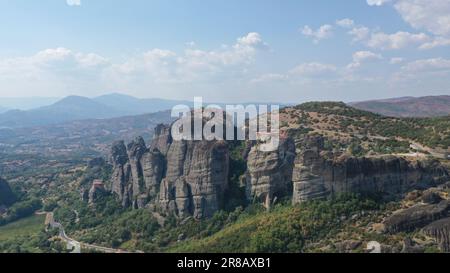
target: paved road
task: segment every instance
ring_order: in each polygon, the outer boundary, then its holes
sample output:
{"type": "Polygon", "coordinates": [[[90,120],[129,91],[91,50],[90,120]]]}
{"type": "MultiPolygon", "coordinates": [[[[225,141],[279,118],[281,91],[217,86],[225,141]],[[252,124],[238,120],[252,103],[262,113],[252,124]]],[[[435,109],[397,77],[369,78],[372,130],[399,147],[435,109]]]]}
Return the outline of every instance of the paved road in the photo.
{"type": "Polygon", "coordinates": [[[81,249],[84,248],[106,253],[131,253],[126,251],[118,249],[114,249],[95,245],[83,243],[75,240],[67,236],[65,232],[64,227],[59,223],[55,221],[54,216],[52,212],[46,214],[46,226],[50,226],[52,228],[59,229],[59,238],[66,243],[68,250],[72,250],[71,253],[81,253],[81,249]]]}

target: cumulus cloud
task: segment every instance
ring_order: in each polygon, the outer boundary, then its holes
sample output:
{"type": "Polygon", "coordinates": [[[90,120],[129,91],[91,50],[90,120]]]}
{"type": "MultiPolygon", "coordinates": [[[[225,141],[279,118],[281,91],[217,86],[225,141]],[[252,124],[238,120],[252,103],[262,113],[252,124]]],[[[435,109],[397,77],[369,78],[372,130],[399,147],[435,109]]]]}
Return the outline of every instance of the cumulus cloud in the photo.
{"type": "Polygon", "coordinates": [[[349,28],[354,26],[354,21],[352,19],[346,18],[344,19],[338,20],[336,21],[336,25],[337,25],[344,28],[349,28]]]}
{"type": "Polygon", "coordinates": [[[371,6],[381,6],[391,1],[392,0],[367,0],[367,4],[371,6]]]}
{"type": "Polygon", "coordinates": [[[367,43],[369,47],[378,49],[387,50],[403,49],[404,48],[411,45],[424,43],[430,40],[429,36],[423,33],[415,34],[403,31],[399,31],[399,32],[391,34],[387,34],[382,32],[373,33],[367,43]]]}
{"type": "Polygon", "coordinates": [[[431,41],[423,44],[418,48],[422,49],[432,49],[437,47],[450,46],[450,38],[438,37],[431,41]]]}
{"type": "Polygon", "coordinates": [[[370,29],[364,26],[360,26],[354,28],[348,32],[353,38],[353,42],[359,42],[367,39],[370,33],[370,29]]]}
{"type": "Polygon", "coordinates": [[[449,59],[439,58],[430,58],[432,59],[427,59],[417,60],[409,63],[402,67],[402,70],[410,72],[420,72],[445,71],[449,71],[450,69],[450,61],[449,59]]]}
{"type": "Polygon", "coordinates": [[[325,64],[316,62],[312,62],[310,63],[304,63],[299,65],[292,69],[289,73],[293,75],[309,77],[314,77],[326,75],[330,75],[329,74],[337,71],[337,67],[335,65],[329,64],[325,64]]]}
{"type": "Polygon", "coordinates": [[[352,57],[353,61],[347,67],[347,68],[352,69],[359,68],[362,64],[363,63],[372,60],[378,60],[384,58],[379,54],[377,54],[370,51],[357,51],[359,52],[355,52],[352,57]]]}
{"type": "Polygon", "coordinates": [[[394,6],[397,11],[408,24],[417,29],[424,29],[436,35],[449,36],[450,34],[450,1],[446,0],[398,0],[394,6]]]}
{"type": "Polygon", "coordinates": [[[317,43],[324,39],[330,38],[332,36],[333,32],[333,26],[326,24],[327,25],[323,25],[316,30],[314,30],[310,27],[307,25],[302,28],[304,29],[301,29],[301,33],[306,36],[312,38],[313,38],[314,43],[317,43]]]}
{"type": "Polygon", "coordinates": [[[251,80],[250,83],[254,84],[258,83],[277,82],[284,81],[288,79],[289,77],[288,75],[275,73],[267,73],[269,74],[264,74],[257,77],[251,80]]]}
{"type": "Polygon", "coordinates": [[[371,0],[367,0],[367,3],[371,6],[380,6],[392,2],[395,9],[401,16],[405,22],[409,24],[414,28],[427,31],[435,35],[442,36],[450,36],[450,1],[446,0],[371,0]]]}
{"type": "Polygon", "coordinates": [[[221,85],[238,80],[246,75],[247,67],[252,65],[258,53],[268,49],[268,45],[263,40],[259,33],[253,32],[236,39],[234,44],[213,50],[202,50],[186,45],[185,51],[177,52],[165,49],[154,48],[133,56],[129,56],[123,61],[115,62],[95,53],[78,52],[62,47],[46,49],[38,52],[34,55],[14,58],[0,59],[0,85],[9,87],[16,90],[29,90],[32,83],[42,90],[64,90],[69,91],[76,88],[83,90],[90,86],[91,90],[95,88],[97,93],[105,89],[118,88],[126,90],[130,88],[144,90],[159,83],[158,87],[184,83],[221,85]]]}
{"type": "Polygon", "coordinates": [[[67,5],[72,6],[81,6],[81,0],[66,0],[67,5]]]}
{"type": "Polygon", "coordinates": [[[394,57],[390,59],[390,64],[394,64],[393,65],[401,63],[405,60],[404,59],[400,57],[394,57]]]}

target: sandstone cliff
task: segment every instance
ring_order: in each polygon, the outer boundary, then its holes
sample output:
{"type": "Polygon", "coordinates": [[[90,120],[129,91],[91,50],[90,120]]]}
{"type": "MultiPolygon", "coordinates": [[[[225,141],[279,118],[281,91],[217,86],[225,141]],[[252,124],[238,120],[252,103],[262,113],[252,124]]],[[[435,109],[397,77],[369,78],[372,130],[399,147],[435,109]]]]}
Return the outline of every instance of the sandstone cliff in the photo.
{"type": "Polygon", "coordinates": [[[113,166],[113,171],[111,187],[111,191],[117,194],[121,201],[123,206],[131,206],[140,208],[150,204],[167,213],[174,213],[180,217],[191,216],[198,218],[208,217],[221,208],[224,193],[228,184],[229,160],[228,144],[223,141],[172,141],[169,126],[160,125],[155,131],[155,135],[149,149],[147,148],[143,139],[139,137],[127,146],[122,142],[116,142],[112,148],[111,159],[113,166]]]}
{"type": "Polygon", "coordinates": [[[161,182],[164,170],[164,159],[161,153],[157,150],[151,150],[147,148],[143,139],[140,136],[127,146],[121,141],[114,143],[112,147],[111,160],[113,167],[113,171],[111,179],[111,191],[117,194],[121,201],[123,206],[144,207],[149,197],[155,196],[161,182]]]}
{"type": "MultiPolygon", "coordinates": [[[[341,193],[380,194],[384,196],[397,196],[415,188],[426,188],[448,181],[449,177],[448,171],[437,161],[409,161],[403,158],[390,156],[384,157],[356,158],[332,153],[324,148],[324,140],[322,136],[304,134],[300,136],[287,134],[280,142],[278,150],[271,152],[260,151],[256,142],[252,144],[245,156],[247,163],[247,169],[242,179],[246,192],[247,202],[262,202],[268,207],[278,198],[292,198],[293,203],[299,203],[311,200],[325,198],[341,193]]],[[[137,138],[126,146],[124,142],[117,142],[112,146],[111,160],[113,167],[110,190],[117,194],[123,205],[140,208],[151,205],[165,213],[174,213],[180,217],[193,216],[197,218],[209,217],[222,207],[224,195],[228,187],[230,167],[229,152],[230,147],[226,141],[173,141],[169,125],[158,125],[152,142],[148,148],[143,139],[137,138]]]]}
{"type": "Polygon", "coordinates": [[[423,161],[411,162],[405,159],[391,156],[383,157],[361,158],[342,156],[336,158],[323,151],[323,139],[319,136],[310,136],[296,142],[297,150],[293,179],[293,199],[294,203],[320,198],[339,193],[378,193],[386,195],[397,195],[418,187],[426,188],[441,183],[445,182],[449,179],[449,175],[445,168],[436,161],[423,161]]]}
{"type": "Polygon", "coordinates": [[[292,179],[293,165],[295,157],[295,146],[292,139],[285,139],[281,141],[278,150],[271,152],[264,152],[259,149],[257,145],[252,146],[247,158],[247,167],[248,169],[245,178],[247,199],[252,202],[252,201],[257,200],[265,203],[267,207],[274,201],[274,198],[280,198],[291,195],[292,189],[292,179]]]}
{"type": "Polygon", "coordinates": [[[427,235],[432,237],[436,239],[439,244],[441,249],[446,252],[450,252],[450,218],[446,218],[441,220],[440,220],[433,223],[424,228],[424,233],[427,235]]]}

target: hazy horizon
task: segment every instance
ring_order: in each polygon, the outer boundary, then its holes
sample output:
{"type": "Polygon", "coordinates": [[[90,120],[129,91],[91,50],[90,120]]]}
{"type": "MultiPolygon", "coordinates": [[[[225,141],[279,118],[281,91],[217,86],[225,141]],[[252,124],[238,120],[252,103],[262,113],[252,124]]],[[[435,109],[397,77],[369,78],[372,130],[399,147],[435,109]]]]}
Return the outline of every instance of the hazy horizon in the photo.
{"type": "Polygon", "coordinates": [[[293,102],[330,100],[347,102],[408,96],[450,95],[450,2],[443,0],[349,0],[343,5],[337,1],[273,1],[269,0],[229,1],[158,1],[97,1],[75,0],[11,1],[0,0],[0,30],[3,42],[0,46],[0,97],[42,97],[61,98],[71,95],[94,97],[110,93],[104,90],[116,90],[120,93],[141,98],[157,98],[177,100],[190,100],[195,96],[202,96],[207,101],[239,102],[248,101],[268,101],[293,102]]]}

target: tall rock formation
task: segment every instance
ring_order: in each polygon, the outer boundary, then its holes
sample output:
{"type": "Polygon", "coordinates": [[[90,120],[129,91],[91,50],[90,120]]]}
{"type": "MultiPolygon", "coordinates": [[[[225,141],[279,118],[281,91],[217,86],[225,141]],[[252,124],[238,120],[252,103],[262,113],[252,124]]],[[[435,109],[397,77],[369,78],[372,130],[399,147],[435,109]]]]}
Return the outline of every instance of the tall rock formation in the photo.
{"type": "Polygon", "coordinates": [[[423,231],[425,234],[436,239],[442,251],[446,252],[450,252],[450,218],[446,218],[441,220],[440,220],[433,223],[424,228],[423,231]]]}
{"type": "Polygon", "coordinates": [[[229,158],[228,146],[226,142],[222,141],[176,141],[171,144],[167,156],[167,172],[163,182],[161,185],[159,203],[164,210],[174,212],[181,216],[192,215],[196,218],[201,218],[210,216],[221,207],[224,193],[228,186],[229,158]]]}
{"type": "Polygon", "coordinates": [[[131,206],[139,208],[152,204],[167,213],[174,213],[180,217],[191,216],[198,218],[208,217],[221,208],[225,191],[228,187],[229,159],[228,144],[224,141],[173,141],[170,132],[170,126],[159,125],[155,131],[155,135],[149,149],[142,138],[137,138],[127,146],[122,142],[117,142],[113,144],[111,160],[113,165],[113,171],[111,187],[111,191],[117,194],[121,201],[123,206],[131,206]]]}
{"type": "Polygon", "coordinates": [[[405,159],[391,156],[375,158],[358,158],[342,156],[337,158],[323,150],[323,138],[319,136],[309,136],[296,142],[297,154],[293,177],[293,202],[297,203],[327,197],[334,194],[343,193],[377,193],[393,195],[400,194],[417,187],[427,187],[441,183],[449,179],[449,175],[445,168],[437,161],[423,161],[411,162],[405,159]]]}
{"type": "Polygon", "coordinates": [[[112,147],[111,160],[113,167],[113,173],[111,179],[111,191],[117,194],[124,207],[131,206],[140,208],[144,207],[148,199],[155,196],[161,182],[164,170],[164,160],[162,154],[157,150],[149,150],[146,146],[144,140],[140,137],[138,137],[126,147],[124,141],[115,142],[112,147]]]}
{"type": "MultiPolygon", "coordinates": [[[[263,152],[258,147],[258,143],[254,142],[246,155],[247,169],[241,181],[245,184],[247,201],[264,203],[268,207],[278,198],[291,197],[294,204],[311,200],[325,198],[341,193],[376,193],[395,196],[415,188],[425,188],[448,181],[450,176],[447,170],[437,161],[409,161],[405,159],[391,156],[385,157],[358,158],[335,154],[324,149],[324,138],[317,135],[306,134],[300,135],[295,132],[288,132],[281,138],[278,150],[271,152],[263,152]]],[[[191,216],[201,218],[212,216],[214,212],[222,208],[225,192],[228,188],[230,167],[229,159],[230,149],[227,141],[173,141],[169,125],[158,125],[152,142],[149,149],[142,138],[137,138],[127,146],[122,142],[117,142],[113,145],[111,160],[113,167],[111,191],[117,194],[123,205],[141,208],[150,205],[164,213],[173,213],[181,217],[191,216]]]]}
{"type": "Polygon", "coordinates": [[[256,200],[262,202],[268,207],[269,207],[274,198],[280,198],[291,195],[292,189],[292,179],[293,165],[295,157],[295,148],[294,141],[289,138],[280,141],[280,144],[277,150],[272,152],[265,152],[260,150],[257,145],[252,146],[247,158],[247,165],[248,169],[245,176],[246,190],[246,194],[248,201],[252,202],[256,200]]]}

